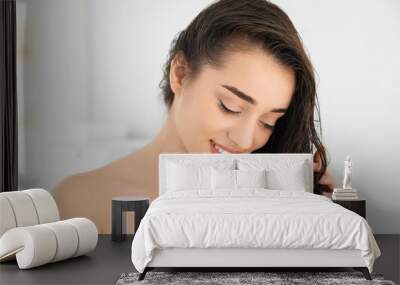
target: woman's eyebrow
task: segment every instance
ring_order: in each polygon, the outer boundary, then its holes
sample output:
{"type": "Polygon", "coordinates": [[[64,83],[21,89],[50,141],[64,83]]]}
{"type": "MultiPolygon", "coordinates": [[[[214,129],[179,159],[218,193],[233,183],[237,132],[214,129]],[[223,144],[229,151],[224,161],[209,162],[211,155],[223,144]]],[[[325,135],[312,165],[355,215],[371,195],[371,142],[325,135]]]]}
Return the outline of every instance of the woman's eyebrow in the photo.
{"type": "MultiPolygon", "coordinates": [[[[256,105],[257,105],[257,101],[252,97],[246,94],[235,87],[234,86],[226,85],[220,85],[223,87],[228,90],[235,95],[241,99],[251,104],[256,105]]],[[[288,110],[285,108],[275,108],[270,111],[272,112],[280,113],[284,113],[288,110]]]]}

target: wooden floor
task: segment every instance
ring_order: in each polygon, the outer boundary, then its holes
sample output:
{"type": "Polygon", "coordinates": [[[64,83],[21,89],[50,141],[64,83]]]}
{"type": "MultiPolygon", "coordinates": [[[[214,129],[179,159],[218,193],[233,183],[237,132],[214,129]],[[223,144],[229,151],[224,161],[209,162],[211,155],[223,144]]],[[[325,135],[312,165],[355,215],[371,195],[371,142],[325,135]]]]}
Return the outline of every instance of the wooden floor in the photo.
{"type": "MultiPolygon", "coordinates": [[[[96,250],[86,256],[82,256],[72,259],[62,261],[27,270],[19,270],[15,261],[0,264],[0,285],[13,284],[115,284],[121,274],[125,272],[135,271],[131,261],[130,255],[132,236],[123,242],[117,243],[111,241],[110,235],[100,235],[98,244],[96,250]]],[[[374,267],[374,272],[384,274],[385,278],[393,281],[399,284],[400,274],[400,235],[374,235],[382,252],[382,256],[376,260],[374,267]]]]}

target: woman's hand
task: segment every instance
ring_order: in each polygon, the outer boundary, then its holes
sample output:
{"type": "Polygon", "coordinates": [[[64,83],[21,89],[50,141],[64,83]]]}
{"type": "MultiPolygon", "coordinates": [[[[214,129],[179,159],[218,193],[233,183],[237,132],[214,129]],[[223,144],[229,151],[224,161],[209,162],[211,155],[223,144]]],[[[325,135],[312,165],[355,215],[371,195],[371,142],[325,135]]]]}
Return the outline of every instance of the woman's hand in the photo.
{"type": "MultiPolygon", "coordinates": [[[[333,190],[336,186],[335,179],[329,169],[330,168],[326,168],[326,170],[322,177],[320,179],[318,183],[321,185],[323,185],[321,190],[323,191],[322,194],[330,198],[331,198],[333,190]]],[[[316,152],[313,159],[317,161],[316,162],[314,161],[314,172],[318,172],[321,168],[321,161],[320,156],[318,152],[316,152]]]]}

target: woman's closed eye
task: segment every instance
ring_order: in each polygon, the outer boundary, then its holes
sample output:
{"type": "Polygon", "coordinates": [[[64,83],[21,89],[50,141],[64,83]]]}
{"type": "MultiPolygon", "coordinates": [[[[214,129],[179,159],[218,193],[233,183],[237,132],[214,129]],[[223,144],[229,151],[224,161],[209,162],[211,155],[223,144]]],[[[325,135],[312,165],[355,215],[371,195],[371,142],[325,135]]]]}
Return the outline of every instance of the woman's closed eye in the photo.
{"type": "MultiPolygon", "coordinates": [[[[239,115],[242,113],[239,111],[235,111],[230,109],[226,106],[224,104],[221,99],[220,101],[219,99],[219,106],[220,108],[223,112],[235,115],[239,115]]],[[[273,130],[274,128],[275,127],[266,123],[264,123],[260,121],[261,125],[266,129],[273,130]]]]}
{"type": "Polygon", "coordinates": [[[219,105],[220,107],[224,112],[238,115],[241,113],[240,111],[236,111],[232,110],[225,106],[223,102],[221,101],[223,100],[219,100],[219,105]]]}

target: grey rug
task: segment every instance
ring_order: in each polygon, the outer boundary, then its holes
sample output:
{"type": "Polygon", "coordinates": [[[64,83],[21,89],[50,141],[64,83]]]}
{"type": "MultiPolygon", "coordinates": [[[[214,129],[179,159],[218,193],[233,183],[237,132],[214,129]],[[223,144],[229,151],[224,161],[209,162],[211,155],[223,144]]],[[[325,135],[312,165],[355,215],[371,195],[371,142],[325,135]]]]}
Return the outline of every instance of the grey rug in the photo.
{"type": "Polygon", "coordinates": [[[327,284],[331,285],[336,284],[340,285],[349,284],[382,284],[395,285],[394,282],[384,279],[382,274],[371,274],[371,281],[365,279],[361,272],[163,272],[151,271],[146,274],[145,279],[138,281],[139,273],[132,272],[130,273],[123,273],[118,280],[116,285],[151,284],[163,285],[164,284],[180,285],[187,284],[221,284],[225,285],[240,284],[283,284],[287,285],[292,284],[327,284]]]}

